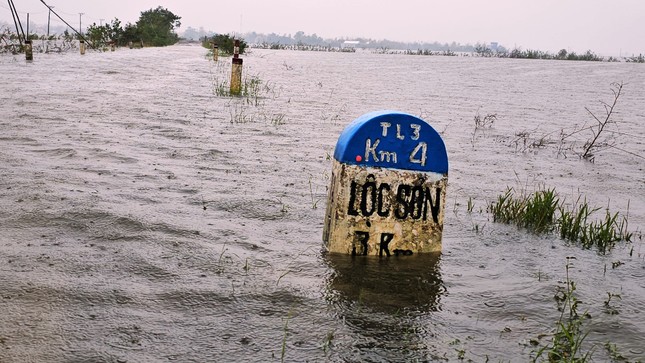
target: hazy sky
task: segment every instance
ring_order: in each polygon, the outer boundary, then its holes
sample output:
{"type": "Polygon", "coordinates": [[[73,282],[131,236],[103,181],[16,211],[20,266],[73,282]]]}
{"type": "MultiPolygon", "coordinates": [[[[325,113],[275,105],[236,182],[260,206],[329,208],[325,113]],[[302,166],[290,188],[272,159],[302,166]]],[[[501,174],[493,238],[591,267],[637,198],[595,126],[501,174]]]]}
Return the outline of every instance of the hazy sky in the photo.
{"type": "MultiPolygon", "coordinates": [[[[180,32],[188,26],[224,33],[256,31],[262,33],[293,34],[300,30],[326,38],[347,36],[405,41],[452,42],[466,44],[498,42],[508,48],[534,49],[555,52],[563,48],[580,53],[589,49],[601,55],[627,55],[645,53],[645,0],[398,0],[394,1],[374,0],[236,0],[211,1],[181,0],[44,0],[73,26],[78,27],[80,12],[86,13],[82,16],[83,26],[119,18],[123,23],[136,22],[141,12],[161,5],[182,18],[180,32]]],[[[40,0],[12,0],[24,19],[28,11],[33,23],[47,24],[47,10],[40,0]]],[[[11,16],[7,2],[1,1],[0,6],[0,21],[11,22],[11,16]]]]}

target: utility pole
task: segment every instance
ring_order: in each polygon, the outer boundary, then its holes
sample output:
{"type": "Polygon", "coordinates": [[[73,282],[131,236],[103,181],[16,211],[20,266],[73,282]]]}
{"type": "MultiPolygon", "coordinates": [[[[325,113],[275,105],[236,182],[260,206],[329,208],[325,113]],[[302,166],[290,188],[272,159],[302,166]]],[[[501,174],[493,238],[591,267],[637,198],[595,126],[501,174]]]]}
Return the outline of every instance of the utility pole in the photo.
{"type": "Polygon", "coordinates": [[[51,12],[54,7],[55,6],[50,6],[52,7],[49,7],[48,19],[47,34],[47,38],[49,41],[50,29],[50,24],[51,12]]]}
{"type": "Polygon", "coordinates": [[[49,9],[48,16],[47,35],[47,42],[46,46],[45,53],[48,53],[49,42],[50,38],[50,23],[51,13],[53,6],[52,7],[48,7],[49,9]]]}
{"type": "Polygon", "coordinates": [[[79,33],[82,34],[82,15],[84,15],[84,13],[79,13],[79,33]]]}

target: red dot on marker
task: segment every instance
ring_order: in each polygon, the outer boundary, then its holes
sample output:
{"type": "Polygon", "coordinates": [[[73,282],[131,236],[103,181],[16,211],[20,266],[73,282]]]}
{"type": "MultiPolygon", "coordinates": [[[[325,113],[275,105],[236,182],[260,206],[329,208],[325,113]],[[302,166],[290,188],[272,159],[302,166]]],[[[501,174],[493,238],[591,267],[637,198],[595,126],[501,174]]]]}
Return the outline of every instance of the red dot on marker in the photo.
{"type": "Polygon", "coordinates": [[[356,161],[359,162],[363,161],[362,160],[362,156],[361,155],[357,155],[356,157],[356,161]]]}

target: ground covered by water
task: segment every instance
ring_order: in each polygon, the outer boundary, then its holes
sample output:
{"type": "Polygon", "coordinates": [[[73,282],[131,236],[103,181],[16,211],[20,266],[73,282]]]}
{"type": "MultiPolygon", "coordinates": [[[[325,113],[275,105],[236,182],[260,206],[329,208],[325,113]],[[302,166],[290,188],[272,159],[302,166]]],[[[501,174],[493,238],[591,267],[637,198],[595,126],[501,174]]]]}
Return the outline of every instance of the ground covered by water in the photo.
{"type": "Polygon", "coordinates": [[[640,64],[526,60],[258,50],[244,57],[246,96],[232,98],[221,94],[230,71],[230,57],[214,63],[198,45],[79,54],[35,54],[33,64],[18,56],[0,56],[0,362],[312,361],[381,362],[444,361],[530,361],[553,333],[560,314],[555,296],[567,278],[576,282],[579,311],[586,311],[584,350],[593,350],[593,361],[645,360],[645,249],[640,232],[645,224],[645,72],[640,64]],[[338,135],[349,122],[367,112],[384,109],[404,111],[426,119],[443,135],[448,151],[450,166],[442,254],[383,259],[327,255],[321,241],[331,158],[338,135]],[[584,197],[590,205],[627,215],[633,242],[620,242],[607,254],[562,241],[556,235],[535,235],[509,225],[494,223],[486,207],[509,187],[531,191],[543,187],[554,188],[570,203],[584,197]],[[611,82],[625,83],[608,131],[592,163],[577,156],[591,132],[578,130],[595,123],[586,107],[597,116],[604,113],[602,102],[612,102],[611,82]],[[475,116],[495,115],[494,122],[476,128],[475,116]]]}

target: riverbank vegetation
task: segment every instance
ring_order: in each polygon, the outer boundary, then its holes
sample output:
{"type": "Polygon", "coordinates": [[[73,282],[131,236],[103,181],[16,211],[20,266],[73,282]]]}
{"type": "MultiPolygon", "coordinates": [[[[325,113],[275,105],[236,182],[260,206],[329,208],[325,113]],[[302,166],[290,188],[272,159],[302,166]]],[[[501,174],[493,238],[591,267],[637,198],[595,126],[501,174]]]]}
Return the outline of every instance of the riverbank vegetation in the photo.
{"type": "Polygon", "coordinates": [[[518,47],[511,49],[495,42],[487,43],[463,44],[455,42],[448,43],[432,42],[403,42],[391,41],[386,39],[378,40],[367,38],[333,38],[325,39],[315,34],[308,35],[301,31],[291,35],[281,35],[273,33],[263,34],[251,32],[241,36],[253,47],[268,49],[289,49],[318,51],[322,50],[331,51],[353,51],[360,49],[381,54],[398,54],[436,56],[466,56],[526,59],[566,60],[577,61],[621,61],[637,63],[645,63],[645,58],[643,54],[617,57],[613,56],[604,57],[591,50],[581,53],[565,49],[561,49],[555,53],[547,51],[528,49],[524,50],[518,47]]]}

